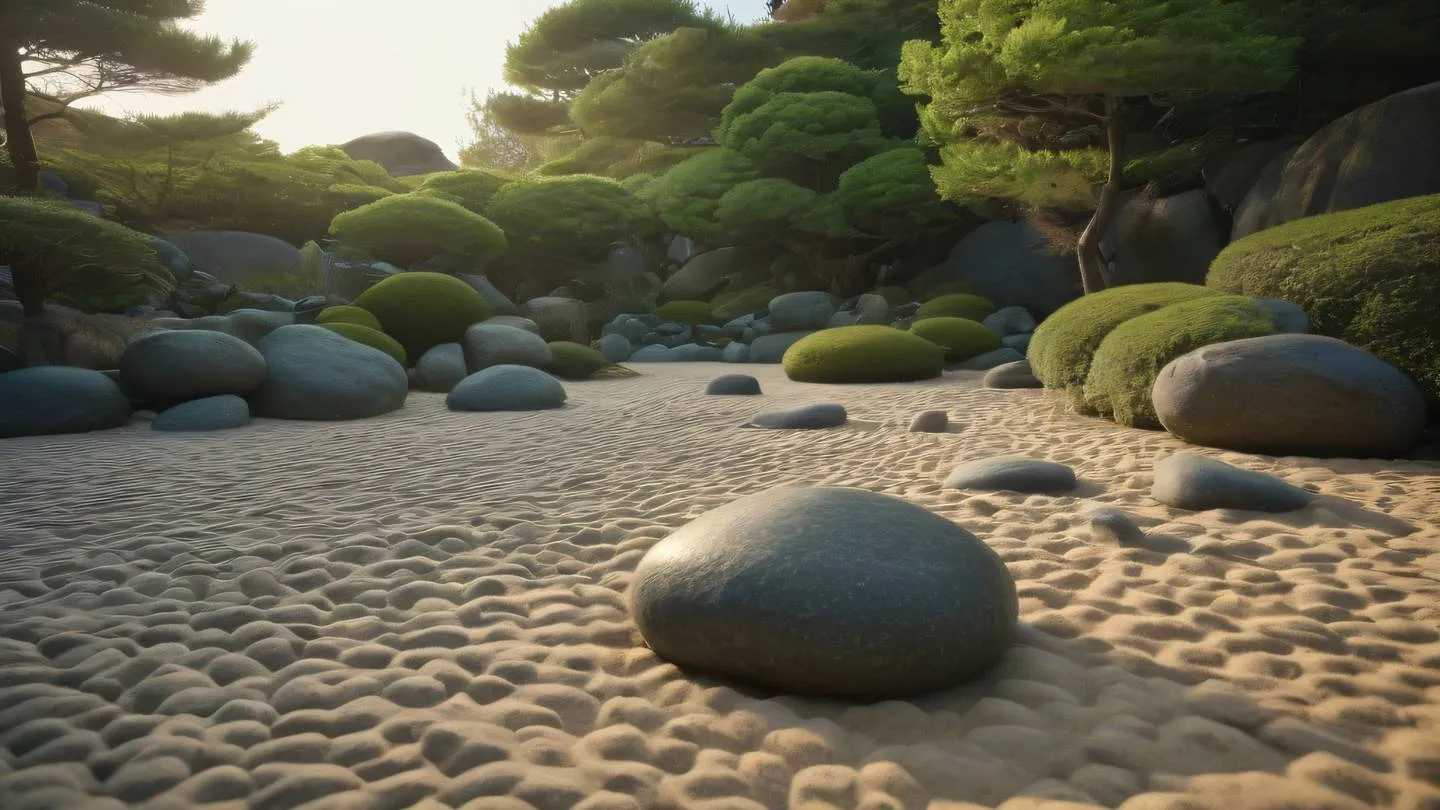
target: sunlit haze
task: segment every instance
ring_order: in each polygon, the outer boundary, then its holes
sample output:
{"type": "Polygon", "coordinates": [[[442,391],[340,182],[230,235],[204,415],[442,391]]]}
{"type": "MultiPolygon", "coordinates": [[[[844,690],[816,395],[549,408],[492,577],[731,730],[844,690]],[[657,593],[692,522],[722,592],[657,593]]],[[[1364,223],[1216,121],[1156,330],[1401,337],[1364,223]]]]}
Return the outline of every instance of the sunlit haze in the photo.
{"type": "MultiPolygon", "coordinates": [[[[287,151],[311,144],[340,143],[369,132],[399,129],[413,131],[437,142],[452,159],[469,135],[465,117],[470,91],[483,98],[488,88],[501,88],[504,48],[537,16],[562,0],[408,0],[402,3],[383,3],[372,0],[209,0],[204,14],[185,24],[198,32],[253,41],[257,47],[255,57],[239,76],[195,93],[172,96],[133,92],[111,94],[85,104],[112,114],[255,109],[271,101],[284,104],[255,128],[287,151]]],[[[765,0],[706,0],[703,4],[746,23],[765,15],[765,0]]]]}

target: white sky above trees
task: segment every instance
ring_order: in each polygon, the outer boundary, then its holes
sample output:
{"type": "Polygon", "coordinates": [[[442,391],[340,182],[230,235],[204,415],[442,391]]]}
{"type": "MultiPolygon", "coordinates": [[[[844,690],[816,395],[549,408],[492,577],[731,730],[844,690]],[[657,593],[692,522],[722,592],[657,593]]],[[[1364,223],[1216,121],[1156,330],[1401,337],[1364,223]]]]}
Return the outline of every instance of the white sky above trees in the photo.
{"type": "MultiPolygon", "coordinates": [[[[501,73],[505,47],[538,15],[561,0],[284,0],[208,0],[205,13],[186,24],[197,32],[253,41],[257,47],[254,59],[237,77],[191,94],[169,96],[136,92],[117,93],[81,103],[111,114],[251,110],[273,101],[284,105],[255,127],[287,152],[312,144],[340,143],[369,132],[404,128],[436,141],[453,160],[470,133],[465,119],[470,89],[483,99],[488,89],[504,87],[501,73]]],[[[701,0],[703,4],[747,23],[765,16],[765,0],[701,0]]]]}

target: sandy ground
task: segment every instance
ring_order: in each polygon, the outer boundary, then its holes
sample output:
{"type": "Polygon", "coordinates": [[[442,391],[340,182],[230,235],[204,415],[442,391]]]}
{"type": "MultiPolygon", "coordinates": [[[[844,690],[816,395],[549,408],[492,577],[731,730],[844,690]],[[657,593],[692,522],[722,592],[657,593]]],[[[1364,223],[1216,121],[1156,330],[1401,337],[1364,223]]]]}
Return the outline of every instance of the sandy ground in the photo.
{"type": "Polygon", "coordinates": [[[1288,515],[1170,510],[1148,497],[1153,462],[1185,446],[1169,437],[1069,415],[1043,391],[982,391],[973,372],[922,384],[846,387],[792,385],[776,367],[749,368],[767,389],[764,398],[705,398],[702,384],[731,365],[642,365],[643,378],[567,384],[572,403],[559,412],[454,415],[437,395],[415,394],[401,413],[339,425],[264,421],[242,431],[212,435],[157,435],[140,422],[116,432],[0,442],[0,806],[6,810],[103,808],[688,808],[930,808],[1302,809],[1440,806],[1440,464],[1213,455],[1321,492],[1315,506],[1288,515]],[[903,497],[952,519],[986,540],[1006,559],[1022,593],[1022,639],[985,680],[920,699],[857,705],[767,695],[685,675],[637,644],[622,596],[642,553],[688,519],[741,495],[789,482],[855,486],[903,497]],[[1084,484],[1072,497],[961,493],[939,486],[955,462],[1016,452],[1074,465],[1084,484]],[[738,426],[758,409],[825,401],[844,402],[853,422],[833,431],[759,431],[738,426]],[[1151,534],[1148,548],[1121,548],[1091,539],[1086,515],[1100,505],[1124,508],[1151,534]],[[904,428],[918,410],[948,409],[950,434],[909,434],[904,428]]]}

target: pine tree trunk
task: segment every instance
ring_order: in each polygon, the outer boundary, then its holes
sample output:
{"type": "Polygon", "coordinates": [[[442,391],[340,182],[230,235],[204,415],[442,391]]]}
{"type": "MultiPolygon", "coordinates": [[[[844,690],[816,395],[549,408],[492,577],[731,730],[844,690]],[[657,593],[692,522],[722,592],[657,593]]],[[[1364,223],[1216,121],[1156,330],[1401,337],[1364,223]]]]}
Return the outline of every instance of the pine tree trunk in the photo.
{"type": "Polygon", "coordinates": [[[1119,99],[1107,95],[1104,100],[1105,110],[1105,127],[1109,157],[1109,163],[1106,182],[1102,188],[1095,212],[1077,242],[1077,255],[1084,292],[1087,294],[1105,289],[1107,285],[1104,259],[1100,249],[1100,244],[1115,215],[1124,163],[1124,132],[1121,119],[1119,99]]]}
{"type": "Polygon", "coordinates": [[[35,143],[27,119],[25,100],[25,82],[18,44],[0,39],[0,102],[4,108],[4,125],[7,141],[7,147],[13,167],[15,185],[19,193],[32,195],[39,192],[39,161],[35,143]]]}

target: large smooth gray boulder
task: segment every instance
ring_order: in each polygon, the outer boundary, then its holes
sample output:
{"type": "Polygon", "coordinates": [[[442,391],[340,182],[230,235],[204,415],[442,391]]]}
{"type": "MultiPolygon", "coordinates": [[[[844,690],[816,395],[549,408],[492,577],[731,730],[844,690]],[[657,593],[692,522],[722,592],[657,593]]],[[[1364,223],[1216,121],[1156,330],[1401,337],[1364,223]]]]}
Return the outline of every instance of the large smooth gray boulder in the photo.
{"type": "Polygon", "coordinates": [[[191,400],[167,409],[158,414],[151,424],[152,430],[167,432],[205,432],[232,429],[245,426],[251,421],[248,403],[242,398],[231,393],[191,400]]]}
{"type": "Polygon", "coordinates": [[[522,365],[540,368],[548,367],[552,359],[550,348],[543,338],[526,330],[510,326],[480,323],[472,325],[465,330],[462,343],[467,372],[473,373],[495,365],[522,365]]]}
{"type": "Polygon", "coordinates": [[[300,263],[299,249],[284,241],[269,235],[239,231],[170,231],[163,238],[184,253],[193,268],[205,272],[226,283],[244,286],[251,277],[276,273],[297,273],[300,263]]]}
{"type": "Polygon", "coordinates": [[[387,131],[364,135],[342,144],[340,148],[353,159],[374,161],[395,177],[401,177],[453,170],[458,167],[445,156],[438,144],[414,133],[403,131],[387,131]]]}
{"type": "Polygon", "coordinates": [[[813,333],[813,331],[791,331],[763,335],[755,338],[750,345],[748,363],[780,363],[786,351],[801,339],[813,333]]]}
{"type": "Polygon", "coordinates": [[[772,299],[768,306],[769,320],[773,328],[779,332],[813,330],[823,329],[827,327],[832,316],[837,314],[841,300],[826,292],[809,291],[783,294],[772,299]]]}
{"type": "Polygon", "coordinates": [[[1158,199],[1142,189],[1122,195],[1116,215],[1100,245],[1105,255],[1114,257],[1111,273],[1112,285],[1169,281],[1203,284],[1211,262],[1228,241],[1228,222],[1222,223],[1216,216],[1204,190],[1196,189],[1158,199]]]}
{"type": "Polygon", "coordinates": [[[753,269],[758,260],[755,251],[740,247],[724,247],[695,255],[665,281],[662,290],[666,300],[708,300],[719,290],[727,284],[730,276],[743,273],[753,269]]]}
{"type": "Polygon", "coordinates": [[[493,315],[480,323],[490,325],[511,326],[539,335],[540,333],[539,326],[531,319],[517,315],[493,315]]]}
{"type": "Polygon", "coordinates": [[[1076,475],[1070,467],[1055,462],[1021,457],[995,457],[965,462],[954,468],[943,484],[948,488],[990,491],[1009,491],[1039,494],[1061,494],[1073,490],[1077,485],[1076,475]]]}
{"type": "Polygon", "coordinates": [[[258,342],[257,347],[266,360],[268,368],[265,380],[249,398],[253,415],[272,418],[333,421],[374,417],[403,407],[408,391],[408,379],[405,369],[390,356],[379,350],[345,338],[321,326],[311,325],[289,325],[275,330],[258,342]]]}
{"type": "Polygon", "coordinates": [[[1421,439],[1425,422],[1425,401],[1418,387],[1405,373],[1365,351],[1330,337],[1299,334],[1280,334],[1208,345],[1173,360],[1160,371],[1152,390],[1152,400],[1161,424],[1177,437],[1194,444],[1253,453],[1312,456],[1389,457],[1402,454],[1421,439]]]}
{"type": "Polygon", "coordinates": [[[420,390],[441,393],[447,393],[469,374],[463,347],[457,343],[449,343],[435,346],[425,352],[416,363],[413,378],[414,387],[420,390]]]}
{"type": "Polygon", "coordinates": [[[946,282],[960,282],[970,285],[998,306],[1022,306],[1039,317],[1045,316],[1082,294],[1074,251],[1061,252],[1025,220],[992,222],[976,229],[959,242],[945,262],[922,273],[906,287],[920,294],[946,282]]]}
{"type": "Polygon", "coordinates": [[[266,361],[255,347],[236,337],[218,331],[200,330],[150,332],[129,342],[121,356],[119,365],[120,383],[130,395],[149,402],[172,403],[225,394],[245,395],[259,387],[266,375],[266,361]]]}
{"type": "Polygon", "coordinates": [[[588,332],[586,308],[584,303],[575,299],[548,296],[531,299],[521,307],[521,314],[531,320],[537,325],[540,335],[547,341],[568,341],[588,344],[588,332]]]}
{"type": "Polygon", "coordinates": [[[1161,503],[1187,510],[1233,509],[1277,513],[1302,509],[1314,500],[1313,494],[1271,476],[1237,468],[1214,459],[1191,453],[1180,453],[1161,460],[1155,467],[1152,496],[1161,503]]]}
{"type": "Polygon", "coordinates": [[[470,375],[460,382],[447,396],[447,408],[456,411],[524,411],[557,408],[563,405],[566,399],[566,392],[561,382],[548,374],[530,366],[514,365],[499,365],[487,368],[470,375]]]}
{"type": "Polygon", "coordinates": [[[132,405],[117,383],[101,371],[65,366],[36,366],[0,374],[0,438],[86,432],[115,428],[127,424],[132,413],[132,405]]]}
{"type": "Polygon", "coordinates": [[[949,687],[985,671],[1005,653],[1015,638],[1018,608],[1015,584],[1000,557],[976,537],[950,521],[904,500],[858,489],[788,486],[745,497],[706,513],[656,544],[639,562],[630,593],[631,609],[645,641],[659,656],[678,665],[789,693],[867,699],[910,696],[949,687]]]}

